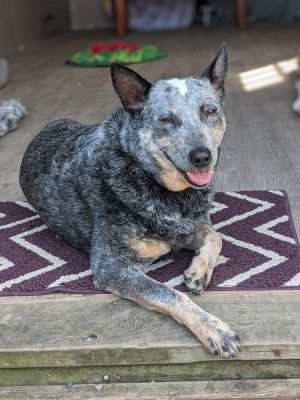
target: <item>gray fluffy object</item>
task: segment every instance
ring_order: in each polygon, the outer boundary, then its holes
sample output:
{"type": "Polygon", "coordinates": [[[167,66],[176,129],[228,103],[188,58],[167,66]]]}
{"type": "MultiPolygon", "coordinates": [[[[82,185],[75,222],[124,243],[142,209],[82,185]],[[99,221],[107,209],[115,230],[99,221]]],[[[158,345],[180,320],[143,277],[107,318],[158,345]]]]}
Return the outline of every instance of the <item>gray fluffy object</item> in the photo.
{"type": "Polygon", "coordinates": [[[14,129],[18,126],[19,122],[23,117],[26,113],[26,109],[19,101],[15,100],[8,100],[0,102],[0,137],[4,136],[9,131],[14,129]]]}

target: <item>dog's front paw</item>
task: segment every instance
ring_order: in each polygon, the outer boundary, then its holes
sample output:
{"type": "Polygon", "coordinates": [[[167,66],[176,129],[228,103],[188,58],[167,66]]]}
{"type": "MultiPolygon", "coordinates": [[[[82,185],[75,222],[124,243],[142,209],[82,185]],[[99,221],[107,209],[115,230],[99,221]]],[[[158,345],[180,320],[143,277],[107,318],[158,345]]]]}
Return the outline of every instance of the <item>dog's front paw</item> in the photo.
{"type": "Polygon", "coordinates": [[[212,354],[218,355],[224,358],[234,358],[237,351],[241,351],[240,344],[240,339],[238,335],[229,327],[229,325],[216,318],[210,321],[208,326],[204,333],[204,338],[201,338],[201,341],[205,348],[212,354]]]}
{"type": "Polygon", "coordinates": [[[185,271],[183,275],[185,283],[191,292],[191,293],[199,295],[203,292],[209,283],[211,278],[212,272],[212,268],[209,267],[208,263],[205,259],[201,259],[201,256],[197,256],[193,261],[190,267],[185,271]]]}
{"type": "Polygon", "coordinates": [[[188,287],[192,294],[196,294],[198,295],[202,293],[203,293],[209,282],[208,275],[207,273],[204,273],[204,275],[200,275],[194,272],[190,273],[186,271],[184,273],[184,280],[187,287],[188,287]]]}

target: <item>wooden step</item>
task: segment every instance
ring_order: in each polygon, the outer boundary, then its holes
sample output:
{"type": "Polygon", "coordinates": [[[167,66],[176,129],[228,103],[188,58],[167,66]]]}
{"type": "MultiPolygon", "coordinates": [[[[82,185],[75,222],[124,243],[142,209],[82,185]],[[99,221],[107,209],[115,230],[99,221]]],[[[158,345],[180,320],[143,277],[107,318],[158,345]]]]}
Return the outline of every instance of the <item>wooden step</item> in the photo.
{"type": "Polygon", "coordinates": [[[243,350],[235,360],[225,360],[207,353],[192,334],[185,328],[169,318],[112,295],[55,295],[40,297],[0,298],[0,385],[37,385],[77,383],[103,384],[105,375],[111,383],[126,383],[160,381],[200,381],[242,379],[300,379],[300,291],[295,291],[225,292],[208,292],[201,296],[190,296],[194,301],[210,312],[226,321],[240,334],[243,350]]]}
{"type": "Polygon", "coordinates": [[[155,400],[159,399],[164,400],[217,400],[238,399],[242,400],[253,399],[293,399],[295,400],[300,398],[300,379],[286,379],[284,380],[262,380],[222,381],[182,382],[147,383],[129,384],[70,385],[66,386],[57,385],[51,386],[21,386],[0,388],[0,400],[78,400],[82,399],[87,400],[105,399],[106,400],[155,400]]]}

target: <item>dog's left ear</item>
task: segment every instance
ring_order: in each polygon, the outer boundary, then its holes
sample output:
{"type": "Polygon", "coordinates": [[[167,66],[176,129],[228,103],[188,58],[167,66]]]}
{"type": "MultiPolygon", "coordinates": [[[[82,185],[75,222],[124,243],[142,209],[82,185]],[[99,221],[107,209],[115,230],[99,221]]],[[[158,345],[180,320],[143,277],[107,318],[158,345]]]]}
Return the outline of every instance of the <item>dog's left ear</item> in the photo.
{"type": "Polygon", "coordinates": [[[211,83],[216,90],[224,90],[225,79],[227,71],[228,65],[228,55],[227,44],[224,42],[219,49],[216,56],[210,65],[206,69],[201,76],[208,78],[211,83]]]}
{"type": "Polygon", "coordinates": [[[111,66],[111,71],[112,81],[114,88],[120,99],[124,107],[127,112],[133,112],[139,109],[142,105],[146,98],[151,86],[151,84],[134,71],[126,67],[119,64],[113,63],[111,66]]]}

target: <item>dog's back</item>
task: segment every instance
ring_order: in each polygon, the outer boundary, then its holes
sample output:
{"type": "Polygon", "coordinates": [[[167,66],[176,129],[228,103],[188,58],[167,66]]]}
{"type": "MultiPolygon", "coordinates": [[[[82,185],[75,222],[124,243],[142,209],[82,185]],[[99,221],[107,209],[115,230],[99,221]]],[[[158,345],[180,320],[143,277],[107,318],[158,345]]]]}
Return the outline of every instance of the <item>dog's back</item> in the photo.
{"type": "Polygon", "coordinates": [[[41,131],[32,141],[29,145],[25,153],[21,164],[19,177],[22,190],[29,201],[34,205],[35,203],[35,191],[33,188],[36,183],[37,178],[44,174],[47,174],[50,170],[53,159],[59,149],[63,145],[65,141],[75,136],[84,126],[82,123],[71,120],[63,119],[61,120],[53,121],[44,128],[41,131]]]}
{"type": "Polygon", "coordinates": [[[83,238],[90,236],[90,226],[89,219],[86,214],[86,210],[77,199],[76,187],[72,173],[67,171],[67,163],[73,161],[72,153],[78,139],[82,135],[90,131],[95,129],[96,125],[88,125],[72,120],[62,119],[50,123],[35,137],[28,147],[24,155],[21,165],[19,178],[21,187],[28,200],[39,213],[45,223],[57,233],[74,246],[85,249],[89,246],[83,238]],[[75,229],[75,224],[78,220],[78,230],[75,229]],[[65,227],[74,225],[74,229],[67,228],[65,227]]]}

